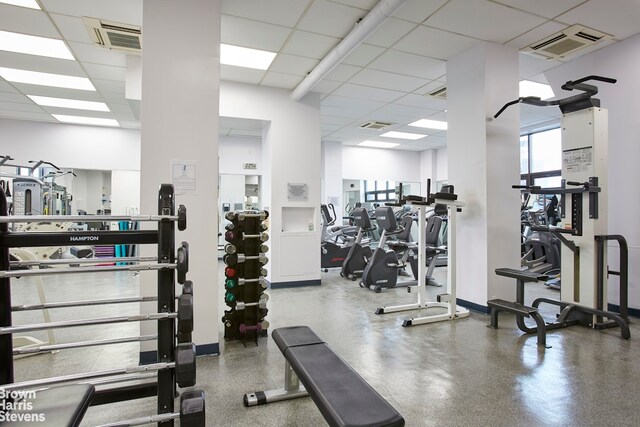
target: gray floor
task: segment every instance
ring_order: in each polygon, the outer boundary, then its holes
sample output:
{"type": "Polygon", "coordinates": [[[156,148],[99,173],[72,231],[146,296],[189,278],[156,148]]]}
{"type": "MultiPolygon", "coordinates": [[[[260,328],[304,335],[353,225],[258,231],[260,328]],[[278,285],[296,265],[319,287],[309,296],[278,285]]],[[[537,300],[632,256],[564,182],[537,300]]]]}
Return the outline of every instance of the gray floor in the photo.
{"type": "MultiPolygon", "coordinates": [[[[621,340],[616,329],[602,332],[576,327],[549,333],[547,339],[552,348],[545,351],[536,346],[536,336],[522,336],[510,315],[503,315],[499,331],[487,328],[488,316],[474,313],[467,319],[403,328],[399,324],[411,313],[399,313],[377,316],[373,313],[378,306],[415,302],[416,296],[403,289],[384,290],[380,295],[358,287],[357,283],[340,278],[337,271],[322,274],[322,287],[270,290],[269,317],[272,326],[308,325],[400,412],[409,426],[516,426],[562,425],[579,426],[640,425],[640,411],[637,388],[640,383],[640,324],[637,320],[631,326],[632,340],[621,340]]],[[[261,339],[258,347],[221,340],[221,356],[198,359],[198,387],[206,391],[208,426],[320,426],[326,423],[309,398],[252,408],[243,408],[242,395],[247,392],[281,387],[283,377],[283,357],[271,338],[261,339]]],[[[137,345],[125,344],[97,348],[70,350],[16,360],[16,381],[137,364],[137,345]]],[[[44,285],[50,301],[137,295],[137,278],[130,273],[48,277],[44,285]]],[[[83,425],[92,425],[150,414],[156,410],[154,398],[90,408],[83,425]]],[[[135,324],[56,330],[58,342],[133,335],[139,333],[135,324]]],[[[52,320],[137,313],[133,304],[124,306],[51,311],[52,320]]],[[[12,288],[15,303],[37,302],[33,280],[14,280],[12,288]]],[[[536,283],[528,288],[529,295],[558,295],[536,283]]],[[[14,323],[41,322],[40,318],[33,313],[16,315],[14,323]]],[[[446,279],[446,269],[438,268],[437,278],[446,279]]],[[[442,292],[442,288],[429,287],[430,296],[442,292]]],[[[34,334],[44,339],[46,334],[34,334]]]]}

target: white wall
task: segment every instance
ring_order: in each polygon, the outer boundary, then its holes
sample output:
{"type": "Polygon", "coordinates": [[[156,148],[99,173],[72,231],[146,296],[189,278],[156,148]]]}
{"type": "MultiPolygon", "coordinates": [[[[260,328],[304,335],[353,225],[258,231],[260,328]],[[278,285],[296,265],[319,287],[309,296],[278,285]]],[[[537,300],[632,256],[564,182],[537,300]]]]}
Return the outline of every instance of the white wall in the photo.
{"type": "Polygon", "coordinates": [[[115,128],[36,122],[5,119],[0,119],[0,145],[2,149],[0,154],[9,155],[16,159],[14,163],[25,164],[30,160],[43,160],[51,162],[62,168],[71,168],[105,170],[140,170],[140,131],[115,128]]]}
{"type": "MultiPolygon", "coordinates": [[[[601,99],[601,106],[609,110],[609,169],[608,208],[608,234],[622,234],[627,239],[629,247],[630,284],[629,301],[632,308],[640,309],[640,237],[640,222],[637,214],[640,210],[640,200],[637,196],[636,186],[640,179],[640,169],[638,163],[640,156],[640,145],[639,141],[640,129],[640,105],[638,101],[640,97],[640,64],[638,53],[640,49],[640,36],[636,36],[566,63],[544,74],[558,96],[566,96],[574,94],[559,90],[564,82],[591,75],[599,75],[618,79],[617,84],[595,83],[599,89],[597,98],[601,99]]],[[[612,277],[609,281],[609,302],[618,303],[618,278],[612,277]]],[[[616,245],[610,245],[609,262],[612,269],[618,269],[618,251],[616,245]]]]}
{"type": "MultiPolygon", "coordinates": [[[[332,203],[336,210],[337,214],[341,215],[343,203],[342,157],[343,147],[340,142],[334,142],[326,141],[322,143],[322,154],[321,159],[323,176],[321,201],[324,204],[332,203]]],[[[341,219],[337,219],[337,223],[341,224],[341,219]]]]}
{"type": "Polygon", "coordinates": [[[140,214],[140,171],[113,171],[111,175],[111,210],[113,215],[140,214]]]}
{"type": "Polygon", "coordinates": [[[446,147],[442,148],[436,150],[435,159],[436,157],[436,181],[444,181],[448,180],[448,151],[446,147]]]}
{"type": "Polygon", "coordinates": [[[420,173],[420,156],[415,153],[417,152],[348,146],[343,146],[342,157],[342,175],[343,179],[352,179],[396,181],[421,182],[420,173]]]}
{"type": "Polygon", "coordinates": [[[320,259],[317,255],[317,243],[320,238],[320,230],[318,226],[309,232],[306,223],[319,224],[321,161],[320,117],[320,96],[311,92],[299,102],[292,101],[287,90],[222,81],[220,87],[220,115],[225,116],[263,120],[270,123],[263,129],[262,157],[265,167],[262,172],[263,206],[271,209],[270,223],[271,227],[269,277],[270,283],[320,281],[320,259]],[[304,231],[294,232],[283,231],[283,214],[291,209],[305,209],[304,231]],[[289,201],[287,195],[287,183],[308,184],[308,197],[306,201],[289,201]]]}
{"type": "Polygon", "coordinates": [[[219,141],[219,174],[226,174],[261,175],[264,167],[262,160],[262,142],[261,138],[238,137],[228,136],[220,136],[219,141]],[[256,163],[257,169],[246,170],[242,167],[244,163],[256,163]]]}

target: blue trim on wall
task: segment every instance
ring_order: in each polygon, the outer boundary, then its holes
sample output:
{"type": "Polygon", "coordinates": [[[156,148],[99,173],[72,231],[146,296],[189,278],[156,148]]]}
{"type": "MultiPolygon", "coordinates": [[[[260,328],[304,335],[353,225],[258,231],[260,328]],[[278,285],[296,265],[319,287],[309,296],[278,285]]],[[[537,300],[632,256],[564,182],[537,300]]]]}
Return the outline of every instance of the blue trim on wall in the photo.
{"type": "Polygon", "coordinates": [[[315,279],[313,280],[296,281],[288,282],[277,282],[273,283],[271,282],[267,282],[269,288],[273,289],[294,288],[308,286],[321,286],[321,279],[315,279]]]}
{"type": "MultiPolygon", "coordinates": [[[[213,355],[218,355],[220,352],[219,343],[212,343],[208,344],[196,345],[196,356],[213,355]]],[[[151,351],[145,351],[139,353],[139,361],[140,365],[144,365],[156,363],[158,362],[157,353],[156,349],[151,351]]]]}
{"type": "MultiPolygon", "coordinates": [[[[633,317],[640,318],[640,309],[632,308],[628,308],[628,312],[629,316],[633,317]]],[[[619,305],[613,304],[608,304],[608,310],[611,311],[618,313],[620,308],[619,305]]]]}
{"type": "Polygon", "coordinates": [[[485,314],[490,314],[490,308],[479,304],[468,301],[458,298],[457,299],[457,304],[461,306],[480,313],[485,314]]]}

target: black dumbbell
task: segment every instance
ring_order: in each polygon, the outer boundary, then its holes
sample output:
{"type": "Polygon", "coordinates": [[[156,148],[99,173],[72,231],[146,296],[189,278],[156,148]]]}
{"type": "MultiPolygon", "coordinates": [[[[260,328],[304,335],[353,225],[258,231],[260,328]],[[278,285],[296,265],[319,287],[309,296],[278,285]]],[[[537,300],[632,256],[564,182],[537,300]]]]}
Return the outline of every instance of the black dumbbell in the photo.
{"type": "Polygon", "coordinates": [[[189,269],[189,244],[183,241],[177,251],[177,280],[179,284],[184,284],[186,279],[186,275],[189,269]]]}
{"type": "Polygon", "coordinates": [[[191,337],[194,327],[193,294],[181,294],[178,299],[178,304],[177,327],[178,331],[177,338],[179,343],[191,342],[191,337]]]}
{"type": "Polygon", "coordinates": [[[186,208],[184,205],[180,205],[178,209],[178,219],[177,223],[179,232],[180,231],[184,231],[187,227],[186,208]]]}
{"type": "Polygon", "coordinates": [[[182,288],[182,294],[188,294],[193,295],[193,284],[191,280],[186,280],[183,285],[182,288]]]}
{"type": "Polygon", "coordinates": [[[180,426],[185,427],[203,427],[206,425],[205,412],[205,393],[201,390],[190,390],[182,393],[180,401],[180,426]]]}
{"type": "Polygon", "coordinates": [[[194,343],[189,342],[187,343],[181,343],[176,346],[175,359],[175,375],[178,386],[182,388],[195,386],[196,381],[196,347],[194,343]]]}

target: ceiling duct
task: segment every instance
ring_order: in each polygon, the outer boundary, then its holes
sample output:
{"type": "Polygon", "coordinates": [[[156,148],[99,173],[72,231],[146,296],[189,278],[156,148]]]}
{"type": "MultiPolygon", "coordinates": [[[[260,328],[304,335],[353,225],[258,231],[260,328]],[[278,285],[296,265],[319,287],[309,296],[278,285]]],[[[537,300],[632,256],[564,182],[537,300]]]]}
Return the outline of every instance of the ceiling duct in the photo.
{"type": "Polygon", "coordinates": [[[358,126],[361,128],[380,130],[384,129],[392,125],[392,123],[375,121],[370,121],[358,126]]]}
{"type": "Polygon", "coordinates": [[[113,50],[123,51],[130,54],[141,54],[142,42],[142,32],[140,27],[108,21],[96,18],[86,17],[82,17],[85,25],[94,44],[113,50]]]}
{"type": "Polygon", "coordinates": [[[347,56],[374,32],[403,5],[406,0],[380,0],[368,14],[364,18],[357,22],[355,26],[321,61],[291,93],[291,99],[298,101],[303,97],[318,83],[327,75],[347,56]]]}
{"type": "Polygon", "coordinates": [[[447,97],[447,90],[446,86],[443,86],[425,95],[447,100],[446,99],[447,97]]]}
{"type": "Polygon", "coordinates": [[[560,32],[556,33],[526,47],[520,50],[521,52],[551,60],[560,60],[577,51],[597,43],[602,40],[611,38],[611,36],[601,32],[579,25],[573,25],[560,32]]]}

